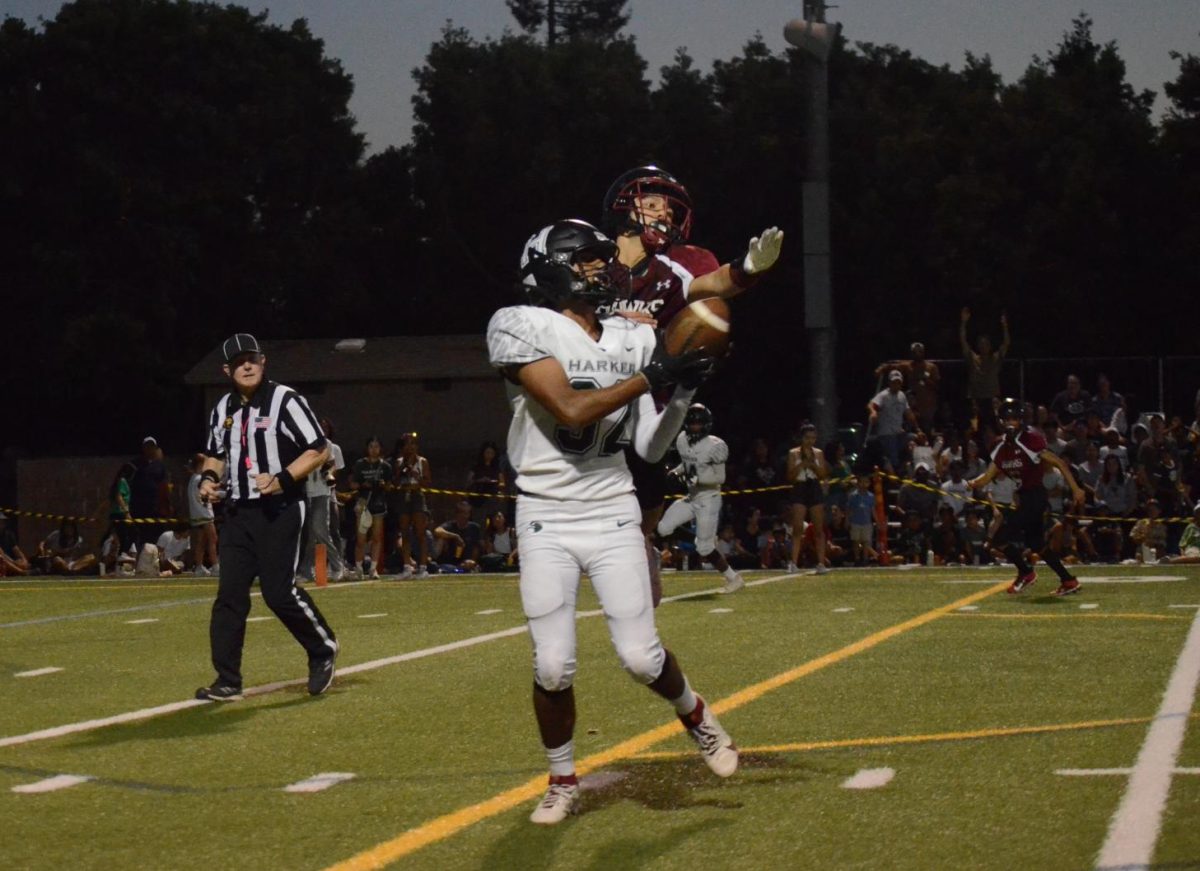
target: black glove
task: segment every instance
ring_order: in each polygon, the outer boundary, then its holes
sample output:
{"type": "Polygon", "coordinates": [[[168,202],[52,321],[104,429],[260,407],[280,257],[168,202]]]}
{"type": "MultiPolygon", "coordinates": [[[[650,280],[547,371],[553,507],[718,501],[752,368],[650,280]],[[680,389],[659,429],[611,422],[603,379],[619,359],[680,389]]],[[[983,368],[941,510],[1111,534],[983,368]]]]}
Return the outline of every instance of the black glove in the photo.
{"type": "Polygon", "coordinates": [[[640,371],[649,383],[652,392],[657,392],[662,388],[676,383],[688,390],[697,389],[715,370],[718,359],[708,354],[703,347],[690,350],[678,356],[669,355],[661,342],[656,347],[649,363],[640,371]]]}

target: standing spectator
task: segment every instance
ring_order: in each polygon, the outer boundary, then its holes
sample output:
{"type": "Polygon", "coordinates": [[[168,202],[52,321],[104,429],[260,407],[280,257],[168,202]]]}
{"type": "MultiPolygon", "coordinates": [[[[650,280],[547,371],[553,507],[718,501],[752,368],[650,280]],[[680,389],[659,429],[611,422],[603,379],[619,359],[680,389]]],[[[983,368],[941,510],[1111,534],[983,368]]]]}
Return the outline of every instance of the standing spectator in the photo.
{"type": "Polygon", "coordinates": [[[828,486],[826,496],[826,506],[831,507],[837,506],[844,511],[846,507],[848,496],[854,489],[853,472],[851,467],[845,456],[845,446],[838,440],[827,442],[824,448],[824,454],[829,474],[828,486]]]}
{"type": "Polygon", "coordinates": [[[471,504],[465,500],[460,500],[455,507],[455,517],[434,529],[434,536],[440,547],[438,562],[443,572],[471,572],[476,570],[480,556],[482,533],[480,526],[471,519],[471,504]]]}
{"type": "MultiPolygon", "coordinates": [[[[130,481],[130,516],[134,521],[152,518],[165,518],[169,512],[168,472],[162,460],[156,439],[148,435],[142,442],[142,456],[134,463],[135,471],[130,481]]],[[[138,549],[145,543],[153,543],[161,531],[157,524],[141,522],[135,523],[133,532],[134,542],[138,549]]]]}
{"type": "MultiPolygon", "coordinates": [[[[755,437],[751,444],[751,450],[742,464],[737,480],[740,489],[757,489],[774,487],[783,484],[784,475],[778,463],[772,459],[768,442],[763,437],[755,437]]],[[[778,494],[773,492],[761,495],[760,500],[767,508],[767,513],[773,515],[777,512],[778,494]]]]}
{"type": "Polygon", "coordinates": [[[415,543],[416,577],[426,577],[429,558],[426,533],[429,516],[423,489],[432,485],[432,474],[429,462],[421,453],[417,433],[408,433],[401,437],[399,450],[396,454],[393,484],[396,489],[392,507],[397,513],[397,530],[402,540],[403,568],[402,577],[410,577],[415,543]]]}
{"type": "Polygon", "coordinates": [[[8,527],[7,515],[0,511],[0,576],[9,575],[24,575],[29,573],[31,569],[31,564],[18,545],[16,536],[13,530],[8,527]]]}
{"type": "Polygon", "coordinates": [[[133,531],[128,521],[130,517],[130,501],[131,497],[130,480],[136,471],[133,463],[125,462],[118,470],[108,491],[109,510],[108,515],[108,526],[102,538],[104,542],[115,529],[121,544],[120,550],[122,554],[131,547],[133,540],[133,531]]]}
{"type": "Polygon", "coordinates": [[[995,425],[995,400],[1001,396],[1000,375],[1004,359],[1009,349],[1011,342],[1007,317],[1002,313],[1000,320],[1003,338],[999,349],[993,349],[990,337],[984,334],[978,335],[975,350],[970,347],[967,338],[967,325],[971,317],[971,310],[965,306],[961,312],[959,333],[961,349],[966,360],[968,373],[967,396],[969,403],[973,405],[978,416],[978,430],[986,424],[995,425]]]}
{"type": "Polygon", "coordinates": [[[473,495],[468,498],[473,510],[485,520],[493,516],[499,505],[499,496],[506,484],[497,446],[494,441],[485,441],[481,446],[475,464],[468,474],[467,489],[478,495],[473,495]]]}
{"type": "Polygon", "coordinates": [[[902,390],[903,376],[899,371],[892,369],[888,377],[888,387],[872,398],[867,406],[873,437],[880,446],[889,471],[894,474],[899,467],[906,438],[904,427],[906,420],[915,430],[920,431],[919,424],[909,406],[908,398],[902,390]]]}
{"type": "Polygon", "coordinates": [[[391,466],[381,457],[382,449],[378,436],[371,436],[365,445],[366,455],[355,462],[351,475],[351,486],[359,492],[355,508],[357,541],[355,555],[356,571],[359,577],[378,578],[383,555],[384,537],[384,525],[388,507],[385,486],[392,474],[391,466]],[[369,537],[371,547],[369,556],[371,561],[369,573],[366,564],[366,545],[369,537]]]}
{"type": "Polygon", "coordinates": [[[908,397],[920,427],[928,432],[933,430],[939,405],[940,372],[936,364],[925,360],[925,346],[920,341],[912,343],[910,350],[913,359],[908,360],[890,361],[877,367],[875,373],[877,377],[892,369],[900,371],[908,386],[908,397]]]}
{"type": "Polygon", "coordinates": [[[806,516],[816,528],[813,538],[816,560],[816,574],[822,574],[828,571],[828,562],[825,555],[824,508],[823,482],[829,478],[829,471],[822,450],[816,448],[817,432],[815,426],[806,423],[801,429],[801,443],[789,451],[787,458],[787,477],[793,488],[790,495],[791,504],[792,546],[789,570],[794,571],[799,564],[806,516]]]}
{"type": "Polygon", "coordinates": [[[57,530],[52,531],[40,545],[37,555],[48,563],[48,569],[50,573],[61,575],[82,575],[95,573],[97,562],[96,556],[87,550],[82,536],[80,535],[76,521],[63,518],[57,530]]]}
{"type": "Polygon", "coordinates": [[[855,566],[864,566],[868,559],[876,559],[877,555],[873,548],[873,539],[875,520],[875,497],[870,488],[870,477],[863,474],[857,477],[854,490],[848,498],[848,517],[850,525],[850,540],[855,566]]]}
{"type": "Polygon", "coordinates": [[[1092,408],[1098,416],[1102,427],[1110,427],[1123,434],[1128,428],[1127,417],[1128,413],[1124,397],[1119,393],[1113,391],[1109,377],[1104,373],[1099,373],[1097,380],[1097,392],[1092,401],[1092,408]]]}
{"type": "Polygon", "coordinates": [[[927,529],[933,524],[942,495],[934,489],[929,466],[924,463],[919,463],[914,472],[914,480],[906,483],[900,488],[897,498],[897,505],[893,506],[896,512],[903,515],[915,514],[921,518],[927,529]]]}
{"type": "Polygon", "coordinates": [[[336,473],[344,467],[344,458],[339,446],[331,441],[332,426],[323,418],[322,429],[326,436],[330,453],[324,464],[310,473],[305,482],[305,494],[308,511],[305,520],[305,546],[298,573],[302,577],[316,578],[316,545],[324,545],[326,563],[327,579],[331,581],[342,580],[345,568],[340,548],[340,535],[336,532],[337,518],[336,473]]]}
{"type": "Polygon", "coordinates": [[[332,472],[326,479],[329,486],[329,523],[332,545],[338,556],[337,565],[341,566],[341,574],[345,576],[346,550],[346,542],[343,538],[342,531],[341,502],[338,497],[337,487],[338,481],[338,473],[343,471],[346,466],[343,452],[339,444],[334,441],[336,434],[335,428],[329,418],[320,418],[320,425],[327,438],[332,464],[332,472]]]}
{"type": "MultiPolygon", "coordinates": [[[[1137,506],[1137,490],[1133,477],[1126,475],[1119,458],[1116,454],[1110,454],[1103,459],[1103,469],[1094,489],[1094,510],[1100,518],[1125,518],[1130,516],[1137,506]]],[[[1096,539],[1109,559],[1118,560],[1124,549],[1124,529],[1121,520],[1097,520],[1096,539]]]]}
{"type": "Polygon", "coordinates": [[[189,466],[190,476],[187,486],[187,495],[190,541],[190,547],[197,574],[204,576],[219,575],[219,568],[217,548],[218,537],[216,530],[212,505],[200,499],[199,493],[205,456],[202,452],[193,456],[189,466]]]}
{"type": "Polygon", "coordinates": [[[1055,395],[1049,409],[1061,427],[1071,427],[1077,419],[1084,419],[1093,399],[1088,391],[1081,389],[1081,382],[1077,375],[1069,374],[1066,381],[1066,388],[1055,395]]]}

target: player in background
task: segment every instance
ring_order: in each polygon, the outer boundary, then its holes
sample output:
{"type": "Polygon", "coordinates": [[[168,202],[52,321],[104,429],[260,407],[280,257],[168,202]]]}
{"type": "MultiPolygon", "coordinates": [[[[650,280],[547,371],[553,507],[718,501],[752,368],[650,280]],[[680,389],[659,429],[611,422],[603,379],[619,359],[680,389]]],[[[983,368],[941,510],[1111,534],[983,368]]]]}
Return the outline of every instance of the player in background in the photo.
{"type": "MultiPolygon", "coordinates": [[[[722,266],[712,252],[688,243],[692,225],[692,200],[686,188],[671,174],[656,166],[650,165],[627,170],[612,183],[603,199],[601,228],[616,240],[618,255],[609,272],[617,290],[615,301],[602,309],[663,328],[685,306],[698,299],[715,296],[730,298],[749,288],[778,260],[784,233],[774,226],[750,240],[746,254],[722,266]]],[[[651,542],[666,494],[666,470],[660,465],[647,464],[632,452],[627,452],[643,517],[642,526],[651,560],[655,605],[661,598],[658,554],[651,542]]]]}
{"type": "Polygon", "coordinates": [[[616,254],[616,246],[591,224],[568,219],[544,228],[527,242],[521,262],[523,287],[529,304],[504,308],[493,314],[487,333],[490,362],[503,373],[513,415],[507,439],[508,454],[517,474],[517,529],[521,543],[520,592],[534,650],[533,707],[550,768],[549,788],[530,817],[535,824],[556,824],[575,812],[580,792],[574,764],[576,637],[576,601],[582,571],[587,573],[602,605],[614,648],[626,672],[671,703],[711,770],[723,778],[737,770],[737,748],[701,698],[693,692],[675,657],[661,645],[655,626],[645,542],[639,527],[640,515],[623,449],[630,441],[645,459],[660,460],[679,428],[694,391],[713,370],[714,360],[697,350],[676,357],[666,354],[651,328],[625,318],[597,316],[596,306],[612,300],[613,289],[604,269],[616,254]],[[661,412],[648,393],[678,384],[661,412]]]}
{"type": "Polygon", "coordinates": [[[1023,403],[1009,397],[1002,402],[999,416],[1004,428],[1004,435],[993,450],[990,464],[983,474],[968,482],[973,492],[982,489],[1002,471],[1018,483],[1015,508],[1004,509],[1003,523],[993,539],[995,545],[1003,544],[1004,555],[1017,567],[1017,576],[1008,589],[1008,593],[1017,594],[1036,581],[1036,572],[1024,556],[1024,549],[1038,552],[1061,580],[1053,595],[1064,596],[1078,592],[1081,584],[1067,570],[1056,552],[1045,546],[1045,514],[1047,506],[1047,491],[1042,481],[1047,467],[1058,468],[1072,492],[1075,510],[1081,511],[1086,495],[1076,481],[1069,465],[1050,450],[1041,434],[1025,427],[1023,403]]]}
{"type": "Polygon", "coordinates": [[[676,438],[676,448],[682,462],[668,473],[687,484],[687,497],[675,500],[666,511],[657,527],[658,535],[666,537],[683,524],[694,521],[696,529],[695,540],[696,551],[704,562],[709,562],[723,574],[725,581],[724,592],[728,594],[742,589],[745,584],[743,577],[731,568],[727,560],[715,546],[722,503],[721,486],[725,480],[725,466],[729,453],[728,445],[719,437],[712,435],[713,415],[707,407],[695,402],[688,409],[684,419],[683,430],[676,438]]]}

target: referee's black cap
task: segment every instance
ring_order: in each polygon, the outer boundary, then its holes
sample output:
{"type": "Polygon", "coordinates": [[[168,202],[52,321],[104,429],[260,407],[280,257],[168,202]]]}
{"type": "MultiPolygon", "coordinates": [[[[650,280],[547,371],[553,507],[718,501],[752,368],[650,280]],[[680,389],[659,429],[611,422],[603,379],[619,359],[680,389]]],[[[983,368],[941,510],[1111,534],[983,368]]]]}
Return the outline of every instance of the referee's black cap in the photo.
{"type": "Polygon", "coordinates": [[[253,335],[245,333],[236,333],[223,342],[223,352],[224,358],[227,363],[242,354],[249,353],[257,354],[262,352],[257,340],[253,335]]]}

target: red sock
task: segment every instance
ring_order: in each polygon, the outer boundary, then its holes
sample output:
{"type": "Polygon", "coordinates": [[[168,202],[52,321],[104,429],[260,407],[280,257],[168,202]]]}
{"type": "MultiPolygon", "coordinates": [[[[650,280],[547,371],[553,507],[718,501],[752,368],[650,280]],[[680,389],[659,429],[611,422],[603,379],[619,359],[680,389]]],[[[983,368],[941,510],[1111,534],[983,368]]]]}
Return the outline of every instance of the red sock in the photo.
{"type": "Polygon", "coordinates": [[[578,785],[578,778],[576,774],[572,774],[570,775],[562,775],[558,776],[552,775],[549,778],[550,785],[560,784],[565,785],[578,785]]]}
{"type": "Polygon", "coordinates": [[[680,715],[680,720],[684,723],[685,727],[690,728],[700,725],[702,723],[704,710],[705,705],[703,699],[697,696],[697,703],[695,708],[688,714],[684,715],[680,715]]]}

